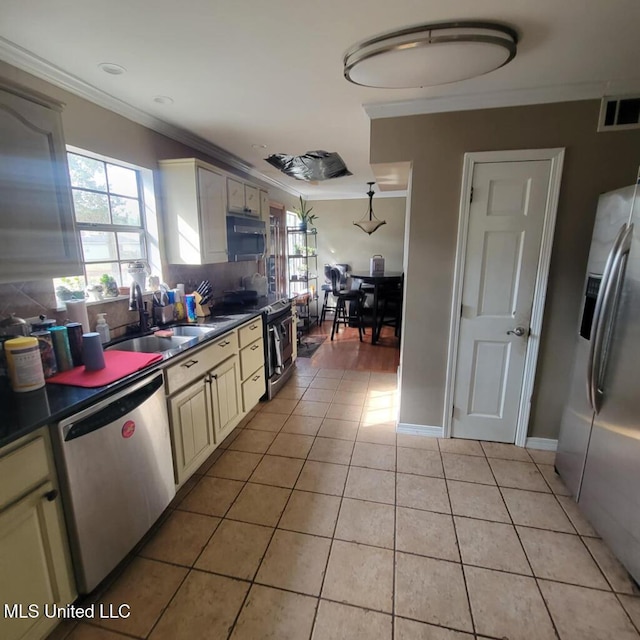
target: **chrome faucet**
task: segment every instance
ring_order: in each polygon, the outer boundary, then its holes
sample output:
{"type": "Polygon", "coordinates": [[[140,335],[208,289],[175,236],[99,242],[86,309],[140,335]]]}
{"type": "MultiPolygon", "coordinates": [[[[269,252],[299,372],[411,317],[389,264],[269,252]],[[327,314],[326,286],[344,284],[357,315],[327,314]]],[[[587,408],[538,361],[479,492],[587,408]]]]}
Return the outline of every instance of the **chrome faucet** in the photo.
{"type": "Polygon", "coordinates": [[[129,311],[138,311],[139,315],[140,329],[141,333],[146,333],[149,329],[148,315],[146,311],[141,289],[138,283],[134,281],[131,283],[129,305],[129,311]]]}

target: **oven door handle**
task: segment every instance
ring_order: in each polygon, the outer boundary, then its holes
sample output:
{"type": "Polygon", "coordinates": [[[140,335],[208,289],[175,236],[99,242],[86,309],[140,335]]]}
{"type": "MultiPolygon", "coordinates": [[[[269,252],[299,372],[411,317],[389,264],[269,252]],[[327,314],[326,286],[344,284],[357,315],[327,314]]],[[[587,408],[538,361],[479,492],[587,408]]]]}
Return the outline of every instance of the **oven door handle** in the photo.
{"type": "Polygon", "coordinates": [[[276,360],[275,367],[275,373],[279,375],[282,373],[283,369],[282,355],[281,340],[279,332],[277,326],[275,327],[271,327],[269,330],[272,335],[272,339],[274,347],[275,359],[276,360]]]}

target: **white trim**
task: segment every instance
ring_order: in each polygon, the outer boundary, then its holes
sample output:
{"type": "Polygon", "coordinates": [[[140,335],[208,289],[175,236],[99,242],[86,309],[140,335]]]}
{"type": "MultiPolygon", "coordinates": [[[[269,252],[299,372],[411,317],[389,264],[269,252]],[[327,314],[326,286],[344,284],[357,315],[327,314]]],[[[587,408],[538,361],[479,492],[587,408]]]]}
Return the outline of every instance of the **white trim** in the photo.
{"type": "Polygon", "coordinates": [[[533,438],[527,438],[525,444],[526,448],[549,451],[556,451],[558,444],[558,440],[554,439],[531,437],[533,438]]]}
{"type": "Polygon", "coordinates": [[[439,426],[419,425],[407,423],[399,423],[395,431],[402,434],[423,436],[428,437],[443,437],[443,427],[439,426]]]}
{"type": "Polygon", "coordinates": [[[427,97],[417,99],[391,102],[363,104],[364,110],[371,119],[375,119],[427,114],[492,108],[511,107],[583,100],[600,99],[606,95],[627,93],[631,94],[640,90],[640,82],[637,80],[581,83],[527,89],[523,89],[485,93],[427,97]]]}
{"type": "Polygon", "coordinates": [[[0,59],[22,70],[130,120],[206,154],[245,174],[250,175],[261,181],[297,197],[301,194],[291,187],[262,173],[236,156],[212,143],[188,131],[168,123],[101,90],[4,38],[0,37],[0,59]]]}
{"type": "Polygon", "coordinates": [[[564,156],[564,148],[466,153],[464,158],[459,216],[448,350],[444,413],[443,417],[444,437],[450,437],[460,323],[460,310],[463,284],[470,203],[470,192],[475,165],[480,163],[551,160],[550,176],[536,280],[530,327],[531,334],[527,344],[515,439],[515,444],[522,447],[526,441],[540,340],[547,284],[564,156]]]}

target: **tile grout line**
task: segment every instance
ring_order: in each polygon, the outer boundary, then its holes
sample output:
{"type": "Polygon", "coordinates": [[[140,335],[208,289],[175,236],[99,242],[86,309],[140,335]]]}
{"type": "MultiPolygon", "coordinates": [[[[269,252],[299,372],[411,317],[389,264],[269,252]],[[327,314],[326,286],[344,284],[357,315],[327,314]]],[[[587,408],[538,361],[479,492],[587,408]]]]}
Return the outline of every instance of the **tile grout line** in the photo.
{"type": "Polygon", "coordinates": [[[476,638],[477,629],[476,622],[472,607],[468,583],[460,545],[457,530],[452,502],[450,497],[448,480],[446,474],[442,452],[438,442],[438,449],[442,466],[446,492],[450,511],[450,515],[460,562],[460,568],[462,575],[469,612],[469,616],[471,621],[472,633],[476,638]]]}
{"type": "MultiPolygon", "coordinates": [[[[320,604],[322,597],[324,585],[326,579],[334,541],[344,497],[344,493],[348,479],[349,472],[348,470],[340,497],[340,501],[336,518],[333,529],[333,534],[330,539],[329,548],[316,603],[310,631],[309,638],[312,638],[315,630],[320,604]]],[[[313,448],[317,439],[317,434],[322,426],[322,422],[307,455],[307,460],[309,454],[313,448]]],[[[350,461],[353,454],[353,446],[350,459],[350,461]]]]}
{"type": "Polygon", "coordinates": [[[398,484],[397,480],[398,474],[398,459],[397,430],[396,433],[394,485],[394,512],[393,545],[393,562],[392,585],[392,617],[391,640],[395,640],[396,634],[396,617],[397,595],[396,591],[397,585],[397,559],[398,555],[397,546],[397,523],[398,501],[398,484]]]}
{"type": "MultiPolygon", "coordinates": [[[[498,491],[511,522],[514,531],[525,557],[531,571],[531,576],[535,583],[539,595],[542,601],[550,621],[557,640],[560,640],[560,636],[558,628],[547,603],[532,565],[523,543],[512,515],[509,509],[503,494],[498,484],[498,491]]],[[[489,463],[490,470],[497,485],[497,480],[493,469],[489,463]]]]}
{"type": "MultiPolygon", "coordinates": [[[[233,623],[230,625],[227,638],[230,638],[234,631],[237,623],[245,607],[247,601],[254,585],[265,586],[268,588],[278,588],[271,585],[263,585],[255,581],[269,549],[272,543],[278,528],[278,526],[284,514],[293,494],[294,488],[301,473],[304,466],[303,462],[293,487],[289,489],[289,495],[284,505],[276,523],[263,553],[257,565],[253,576],[249,582],[249,587],[234,619],[233,623]]],[[[269,448],[270,448],[277,437],[282,431],[283,425],[263,454],[261,459],[251,473],[249,477],[250,478],[253,474],[266,455],[269,448]]],[[[249,484],[249,480],[248,478],[244,485],[249,484]]],[[[227,514],[231,508],[231,505],[227,511],[227,514]]],[[[270,485],[261,485],[265,487],[270,485]]],[[[252,525],[257,523],[248,523],[252,525]]],[[[236,498],[240,495],[241,491],[236,498]]]]}

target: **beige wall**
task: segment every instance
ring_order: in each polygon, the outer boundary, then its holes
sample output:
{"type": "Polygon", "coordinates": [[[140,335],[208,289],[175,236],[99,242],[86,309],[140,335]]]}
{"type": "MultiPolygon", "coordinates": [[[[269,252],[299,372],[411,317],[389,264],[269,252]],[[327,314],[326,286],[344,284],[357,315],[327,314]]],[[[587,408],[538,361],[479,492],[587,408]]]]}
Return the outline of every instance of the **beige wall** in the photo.
{"type": "Polygon", "coordinates": [[[385,259],[385,269],[395,271],[402,271],[406,198],[378,198],[374,195],[373,202],[374,215],[387,223],[370,236],[351,223],[362,218],[368,210],[368,198],[362,199],[315,201],[310,203],[318,219],[313,222],[317,230],[319,283],[322,284],[323,264],[345,263],[350,265],[353,271],[360,270],[369,271],[370,259],[374,254],[381,254],[385,259]]]}
{"type": "Polygon", "coordinates": [[[409,199],[410,220],[407,231],[406,308],[402,362],[403,373],[400,422],[441,427],[443,423],[444,396],[451,301],[463,156],[465,152],[516,149],[566,147],[566,152],[544,318],[543,331],[529,429],[529,436],[556,438],[568,387],[584,276],[598,193],[633,183],[640,161],[640,131],[596,133],[599,100],[373,120],[371,132],[371,161],[375,163],[413,161],[412,185],[409,199]]]}
{"type": "MultiPolygon", "coordinates": [[[[255,178],[241,174],[200,152],[128,119],[39,79],[0,61],[0,77],[46,95],[64,103],[62,118],[66,144],[153,170],[158,209],[162,217],[162,205],[157,160],[175,158],[196,157],[256,182],[255,178]]],[[[51,280],[0,285],[0,317],[12,311],[21,317],[31,317],[44,313],[64,322],[64,314],[54,312],[55,298],[51,280]]],[[[255,262],[218,264],[201,267],[165,268],[165,276],[172,287],[179,280],[194,286],[203,279],[210,279],[217,291],[240,286],[242,276],[255,273],[257,266],[255,262]]],[[[111,320],[121,327],[136,320],[136,314],[127,310],[127,303],[112,302],[89,309],[91,321],[97,311],[107,311],[111,320]]],[[[296,204],[296,198],[288,193],[265,184],[261,184],[269,191],[270,199],[281,203],[290,208],[296,204]]]]}

